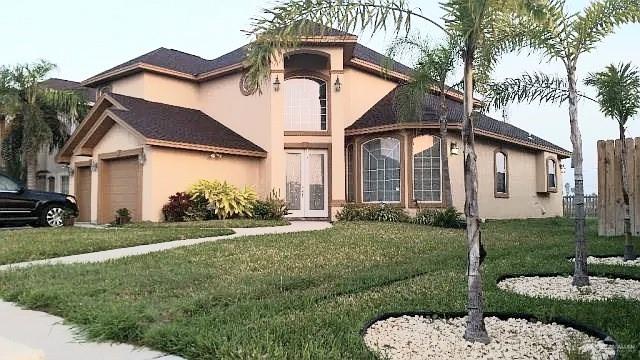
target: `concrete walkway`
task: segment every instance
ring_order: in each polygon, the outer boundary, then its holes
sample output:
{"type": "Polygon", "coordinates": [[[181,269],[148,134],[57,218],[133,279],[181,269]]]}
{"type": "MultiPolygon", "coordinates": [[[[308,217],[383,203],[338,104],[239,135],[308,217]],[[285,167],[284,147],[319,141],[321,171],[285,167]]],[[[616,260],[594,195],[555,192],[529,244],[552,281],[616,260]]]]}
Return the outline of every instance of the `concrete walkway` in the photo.
{"type": "MultiPolygon", "coordinates": [[[[127,344],[84,342],[76,336],[72,327],[63,324],[63,319],[43,312],[22,309],[11,303],[0,301],[0,360],[153,360],[184,360],[180,357],[167,355],[145,348],[136,348],[127,344]]],[[[92,263],[162,251],[185,246],[247,236],[290,233],[297,232],[322,230],[332,227],[328,222],[305,222],[299,221],[286,226],[254,228],[234,228],[235,234],[230,235],[197,239],[182,240],[124,248],[36,261],[0,266],[0,271],[39,265],[85,263],[92,263]]]]}

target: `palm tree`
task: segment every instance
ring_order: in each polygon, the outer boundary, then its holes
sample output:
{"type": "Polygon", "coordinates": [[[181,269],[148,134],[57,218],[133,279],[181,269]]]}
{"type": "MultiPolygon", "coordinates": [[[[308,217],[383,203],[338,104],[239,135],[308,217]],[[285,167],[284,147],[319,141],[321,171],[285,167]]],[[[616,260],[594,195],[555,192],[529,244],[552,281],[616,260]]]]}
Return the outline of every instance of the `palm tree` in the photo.
{"type": "Polygon", "coordinates": [[[589,74],[585,81],[586,85],[594,86],[597,90],[597,100],[603,113],[617,121],[622,148],[621,149],[622,191],[624,203],[624,230],[625,234],[624,261],[634,260],[636,256],[631,238],[631,224],[629,190],[629,179],[627,159],[627,151],[625,131],[628,120],[640,111],[640,76],[637,68],[628,63],[617,65],[608,65],[604,71],[589,74]]]}
{"type": "Polygon", "coordinates": [[[3,148],[12,150],[3,155],[13,157],[7,161],[15,166],[19,163],[19,168],[13,170],[21,175],[25,173],[27,187],[34,188],[36,184],[37,153],[47,145],[51,148],[61,146],[69,135],[69,130],[85,109],[85,101],[80,94],[70,91],[64,91],[49,89],[41,84],[50,72],[55,69],[55,65],[46,61],[40,61],[32,64],[22,64],[11,67],[0,67],[0,116],[6,119],[9,129],[9,133],[3,142],[3,148]]]}
{"type": "Polygon", "coordinates": [[[503,105],[511,101],[532,101],[559,102],[568,101],[571,139],[573,147],[572,162],[574,169],[575,193],[575,240],[576,244],[575,267],[572,284],[579,287],[589,285],[587,266],[587,242],[585,234],[585,222],[582,139],[578,121],[578,100],[580,95],[577,89],[577,66],[580,55],[590,52],[601,41],[619,26],[626,23],[640,22],[640,3],[636,0],[602,0],[593,2],[580,13],[572,14],[565,13],[565,0],[553,0],[540,3],[539,7],[545,15],[544,20],[522,17],[517,26],[528,31],[522,33],[522,41],[533,49],[542,52],[547,59],[561,61],[566,71],[566,81],[544,75],[526,75],[520,79],[508,79],[503,83],[493,87],[497,94],[492,95],[494,105],[503,105]]]}
{"type": "Polygon", "coordinates": [[[333,27],[348,32],[370,30],[374,32],[389,30],[395,35],[403,34],[408,35],[416,20],[421,20],[440,29],[450,38],[462,44],[459,50],[464,61],[464,100],[465,118],[463,125],[465,194],[466,198],[465,213],[467,219],[468,265],[468,321],[464,337],[467,341],[488,343],[489,339],[485,327],[483,315],[482,284],[480,270],[480,222],[477,190],[478,186],[473,120],[474,94],[474,77],[482,83],[502,52],[511,49],[518,44],[512,40],[521,38],[511,33],[517,29],[510,24],[512,12],[521,10],[534,11],[537,0],[449,0],[441,4],[447,13],[445,20],[446,27],[411,7],[406,0],[286,0],[271,9],[264,10],[265,15],[253,20],[252,27],[248,32],[254,38],[248,49],[246,87],[260,93],[264,84],[270,77],[270,65],[273,58],[301,43],[308,34],[317,35],[318,27],[333,27]],[[474,74],[476,67],[483,70],[474,74]]]}
{"type": "Polygon", "coordinates": [[[400,37],[395,40],[387,53],[389,60],[406,50],[413,50],[417,51],[418,60],[414,69],[411,81],[402,87],[398,93],[396,99],[398,115],[401,121],[422,121],[423,108],[427,95],[435,89],[439,96],[438,115],[441,143],[443,188],[442,189],[444,206],[453,206],[448,159],[448,144],[447,140],[448,128],[447,116],[448,112],[446,95],[449,88],[447,84],[455,68],[456,63],[459,58],[458,53],[459,46],[451,39],[444,44],[432,45],[419,37],[400,37]]]}

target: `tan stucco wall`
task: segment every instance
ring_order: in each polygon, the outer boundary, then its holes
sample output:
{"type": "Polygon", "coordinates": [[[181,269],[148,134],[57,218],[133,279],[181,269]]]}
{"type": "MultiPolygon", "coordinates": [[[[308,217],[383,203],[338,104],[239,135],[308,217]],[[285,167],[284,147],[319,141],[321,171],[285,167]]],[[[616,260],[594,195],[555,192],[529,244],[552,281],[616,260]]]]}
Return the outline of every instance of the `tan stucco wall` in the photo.
{"type": "Polygon", "coordinates": [[[345,68],[344,74],[343,89],[347,97],[347,115],[345,123],[345,127],[349,126],[358,119],[368,110],[398,85],[396,82],[353,68],[345,68]]]}
{"type": "Polygon", "coordinates": [[[119,79],[111,83],[113,93],[136,97],[151,101],[189,108],[199,108],[199,86],[197,83],[173,78],[163,75],[146,72],[119,79]]]}
{"type": "Polygon", "coordinates": [[[110,83],[112,92],[118,94],[141,98],[144,98],[145,82],[145,73],[138,73],[133,75],[128,76],[115,80],[110,83]]]}
{"type": "Polygon", "coordinates": [[[153,221],[164,221],[161,210],[163,205],[168,201],[168,197],[180,191],[187,191],[190,186],[201,179],[226,181],[242,189],[246,186],[252,186],[255,190],[263,193],[264,189],[258,188],[256,184],[259,178],[259,170],[264,159],[226,155],[217,159],[211,159],[210,153],[158,147],[150,147],[146,150],[145,179],[151,179],[151,181],[144,181],[145,193],[149,196],[143,199],[143,212],[144,220],[153,221]]]}
{"type": "MultiPolygon", "coordinates": [[[[529,218],[562,216],[562,193],[560,188],[557,193],[538,193],[536,179],[540,170],[544,175],[544,169],[539,170],[536,162],[537,156],[543,152],[530,150],[476,136],[476,145],[479,189],[478,193],[481,217],[491,219],[522,218],[529,218]],[[498,149],[502,149],[508,156],[508,176],[509,198],[496,198],[494,192],[494,152],[498,149]]],[[[449,160],[453,199],[455,207],[462,211],[464,207],[464,195],[462,142],[459,136],[450,136],[450,141],[456,141],[460,148],[460,155],[450,155],[449,160]]],[[[562,184],[562,174],[558,171],[558,184],[562,184]]],[[[557,159],[555,155],[546,152],[546,156],[552,156],[557,159]]]]}

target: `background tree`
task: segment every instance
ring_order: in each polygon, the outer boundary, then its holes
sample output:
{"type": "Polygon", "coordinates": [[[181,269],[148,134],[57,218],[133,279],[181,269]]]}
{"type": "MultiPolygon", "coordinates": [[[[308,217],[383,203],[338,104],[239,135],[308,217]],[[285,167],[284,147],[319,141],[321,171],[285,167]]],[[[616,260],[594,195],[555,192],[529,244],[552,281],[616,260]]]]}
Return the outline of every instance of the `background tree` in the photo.
{"type": "Polygon", "coordinates": [[[571,140],[573,146],[572,163],[574,170],[575,192],[575,234],[576,250],[573,286],[584,286],[589,285],[587,265],[587,242],[585,232],[585,220],[582,141],[578,120],[578,100],[580,95],[577,89],[577,67],[580,56],[593,50],[597,44],[622,24],[640,21],[640,3],[636,0],[603,0],[593,2],[580,13],[566,13],[564,0],[541,1],[538,6],[544,16],[544,21],[530,17],[520,17],[517,26],[527,31],[520,33],[522,44],[530,46],[534,51],[541,51],[545,58],[562,62],[566,71],[566,81],[542,74],[526,75],[519,79],[508,79],[494,86],[490,101],[496,106],[502,106],[512,101],[568,102],[571,140]]]}
{"type": "Polygon", "coordinates": [[[348,32],[369,30],[373,32],[389,30],[393,35],[409,34],[415,20],[423,20],[441,29],[448,37],[462,44],[460,50],[464,63],[464,104],[465,114],[462,131],[464,146],[465,215],[467,220],[468,262],[468,322],[464,337],[471,342],[489,342],[483,317],[482,284],[480,270],[480,223],[477,191],[478,185],[473,121],[474,97],[474,78],[483,83],[487,78],[491,68],[497,61],[499,55],[515,45],[513,32],[519,29],[511,23],[512,11],[533,11],[538,0],[447,0],[442,5],[447,14],[445,27],[429,17],[422,15],[419,9],[410,8],[406,0],[287,0],[264,12],[264,16],[254,19],[249,34],[255,37],[248,49],[247,72],[247,87],[259,92],[270,77],[270,65],[272,60],[298,45],[310,34],[318,35],[318,28],[331,27],[348,32]],[[476,68],[483,69],[475,73],[476,68]]]}
{"type": "Polygon", "coordinates": [[[6,119],[8,130],[7,136],[3,142],[3,153],[9,169],[16,176],[25,180],[28,188],[36,188],[36,170],[38,152],[47,147],[51,149],[61,146],[68,137],[71,130],[82,114],[86,110],[85,101],[81,95],[72,91],[63,91],[51,89],[41,85],[50,72],[55,69],[55,65],[45,61],[41,61],[31,64],[22,64],[11,67],[0,67],[0,115],[6,119]]]}
{"type": "Polygon", "coordinates": [[[589,74],[585,81],[586,85],[594,86],[597,90],[596,98],[603,113],[617,121],[622,148],[620,161],[622,173],[622,190],[624,205],[624,230],[625,234],[624,261],[634,260],[636,256],[632,242],[629,191],[629,175],[628,171],[626,138],[625,134],[627,121],[637,114],[640,109],[640,76],[637,68],[628,63],[617,65],[608,65],[604,71],[589,74]]]}
{"type": "Polygon", "coordinates": [[[400,87],[395,100],[400,121],[423,121],[425,103],[430,99],[435,89],[438,96],[437,110],[441,142],[442,175],[443,179],[442,189],[443,199],[445,206],[453,206],[448,158],[448,124],[447,120],[448,110],[446,95],[450,88],[447,83],[451,78],[456,67],[456,63],[459,59],[459,46],[451,39],[445,43],[433,45],[418,36],[412,37],[399,37],[394,41],[387,54],[390,60],[400,54],[412,51],[416,53],[418,59],[413,69],[412,79],[405,85],[400,87]]]}

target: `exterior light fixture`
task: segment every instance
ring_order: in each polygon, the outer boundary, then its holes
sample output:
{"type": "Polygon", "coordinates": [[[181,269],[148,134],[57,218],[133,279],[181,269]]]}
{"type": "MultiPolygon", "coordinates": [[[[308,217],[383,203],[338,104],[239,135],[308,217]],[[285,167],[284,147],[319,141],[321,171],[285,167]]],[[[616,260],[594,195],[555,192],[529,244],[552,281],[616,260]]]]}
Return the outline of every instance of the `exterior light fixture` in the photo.
{"type": "Polygon", "coordinates": [[[279,79],[279,76],[276,76],[276,78],[274,82],[273,83],[273,88],[275,92],[278,92],[280,88],[281,83],[279,79]]]}
{"type": "Polygon", "coordinates": [[[336,92],[340,92],[342,84],[341,84],[339,76],[338,75],[334,84],[334,87],[336,92]]]}
{"type": "Polygon", "coordinates": [[[566,173],[566,168],[564,164],[560,164],[560,169],[562,174],[566,173]]]}
{"type": "Polygon", "coordinates": [[[138,155],[138,161],[140,165],[144,165],[146,162],[146,155],[144,151],[138,155]]]}
{"type": "Polygon", "coordinates": [[[67,173],[69,177],[73,177],[75,174],[75,168],[69,165],[66,165],[67,173]]]}
{"type": "Polygon", "coordinates": [[[92,172],[96,172],[98,168],[98,164],[97,161],[93,161],[91,162],[91,166],[90,168],[92,172]]]}
{"type": "Polygon", "coordinates": [[[450,154],[453,155],[458,155],[459,153],[459,148],[457,143],[456,142],[452,142],[450,145],[450,154]]]}

